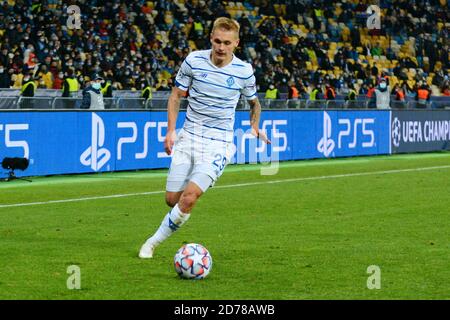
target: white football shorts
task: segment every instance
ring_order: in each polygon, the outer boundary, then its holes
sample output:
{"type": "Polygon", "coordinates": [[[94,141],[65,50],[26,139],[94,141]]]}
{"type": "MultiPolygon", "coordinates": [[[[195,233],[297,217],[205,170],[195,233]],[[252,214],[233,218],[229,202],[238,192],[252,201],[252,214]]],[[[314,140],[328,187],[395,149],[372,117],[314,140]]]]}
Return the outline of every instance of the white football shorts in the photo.
{"type": "Polygon", "coordinates": [[[179,192],[184,190],[189,181],[195,182],[204,192],[215,183],[222,174],[226,165],[229,163],[235,151],[235,147],[233,143],[229,143],[205,139],[195,139],[188,133],[181,130],[174,145],[173,151],[173,155],[168,175],[166,187],[166,191],[171,192],[179,192]]]}

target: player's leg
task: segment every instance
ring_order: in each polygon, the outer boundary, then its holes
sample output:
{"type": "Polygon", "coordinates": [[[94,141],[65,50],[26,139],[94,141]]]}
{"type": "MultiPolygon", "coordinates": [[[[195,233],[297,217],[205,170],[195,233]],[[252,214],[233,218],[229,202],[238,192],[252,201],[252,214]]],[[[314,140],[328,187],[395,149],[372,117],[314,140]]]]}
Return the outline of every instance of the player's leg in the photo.
{"type": "Polygon", "coordinates": [[[208,188],[214,184],[217,179],[222,173],[227,162],[226,151],[226,146],[217,149],[224,151],[223,154],[217,153],[215,145],[205,151],[203,148],[199,154],[194,152],[195,158],[201,161],[197,164],[192,166],[191,150],[191,146],[188,147],[180,148],[180,150],[190,150],[187,152],[176,152],[172,160],[166,187],[166,201],[168,205],[173,207],[164,218],[159,228],[154,235],[145,242],[140,251],[139,257],[144,258],[151,258],[156,247],[184,224],[189,219],[191,211],[195,205],[198,199],[208,188]],[[189,183],[186,181],[189,175],[189,183]]]}
{"type": "Polygon", "coordinates": [[[176,205],[188,183],[188,178],[192,170],[192,166],[190,162],[190,157],[189,152],[185,152],[181,150],[176,150],[172,159],[167,180],[166,189],[166,203],[172,208],[165,216],[156,232],[150,237],[146,241],[142,246],[139,253],[139,258],[152,258],[154,249],[166,239],[183,224],[188,220],[189,216],[182,214],[176,205]]]}
{"type": "Polygon", "coordinates": [[[184,192],[182,191],[174,192],[166,191],[165,198],[166,204],[170,207],[172,208],[178,203],[182,193],[184,192]]]}
{"type": "Polygon", "coordinates": [[[213,179],[208,175],[204,173],[196,173],[192,175],[186,188],[183,192],[177,205],[182,212],[190,213],[195,205],[198,199],[213,183],[213,179]]]}
{"type": "MultiPolygon", "coordinates": [[[[191,177],[191,181],[187,185],[181,194],[179,200],[167,214],[164,218],[156,233],[145,242],[140,251],[139,256],[142,258],[151,258],[156,247],[165,240],[173,233],[179,229],[182,225],[186,223],[190,216],[191,211],[195,205],[198,199],[213,183],[213,179],[205,173],[197,173],[191,177]]],[[[178,193],[173,192],[165,197],[177,198],[178,193]]]]}

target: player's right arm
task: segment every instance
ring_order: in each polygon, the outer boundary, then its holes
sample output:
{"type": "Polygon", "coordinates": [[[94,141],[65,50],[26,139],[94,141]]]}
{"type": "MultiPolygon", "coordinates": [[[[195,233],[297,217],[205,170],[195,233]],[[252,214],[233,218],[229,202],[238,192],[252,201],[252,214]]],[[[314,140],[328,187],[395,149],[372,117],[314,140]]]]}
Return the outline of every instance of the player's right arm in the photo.
{"type": "Polygon", "coordinates": [[[164,143],[165,150],[168,155],[172,154],[172,150],[176,137],[176,122],[178,115],[180,103],[181,98],[185,97],[186,93],[192,82],[193,75],[191,65],[188,61],[190,54],[182,64],[176,76],[175,81],[175,85],[172,90],[168,103],[168,127],[166,137],[164,143]]]}
{"type": "Polygon", "coordinates": [[[174,86],[168,101],[168,125],[167,132],[164,143],[165,150],[168,155],[172,154],[172,150],[176,137],[176,123],[179,111],[180,102],[181,98],[185,97],[186,92],[175,86],[174,86]]]}

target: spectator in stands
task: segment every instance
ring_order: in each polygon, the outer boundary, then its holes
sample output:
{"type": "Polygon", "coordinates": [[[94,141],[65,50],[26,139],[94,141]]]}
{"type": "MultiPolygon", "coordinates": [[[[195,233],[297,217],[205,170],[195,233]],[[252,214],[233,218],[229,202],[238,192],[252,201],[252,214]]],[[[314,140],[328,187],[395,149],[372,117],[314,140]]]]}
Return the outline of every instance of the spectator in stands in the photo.
{"type": "Polygon", "coordinates": [[[151,82],[147,80],[142,83],[143,90],[142,88],[141,96],[144,100],[144,108],[147,103],[148,107],[151,107],[151,100],[153,95],[153,90],[151,84],[151,82]],[[150,101],[148,101],[149,99],[150,101]]]}
{"type": "Polygon", "coordinates": [[[395,84],[395,85],[391,92],[391,95],[395,95],[394,102],[393,102],[396,107],[399,108],[404,108],[406,105],[405,94],[402,88],[402,87],[399,86],[399,84],[395,84]]]}
{"type": "Polygon", "coordinates": [[[450,96],[450,88],[449,84],[446,84],[442,89],[442,95],[448,97],[450,96]]]}
{"type": "Polygon", "coordinates": [[[39,77],[43,83],[44,84],[44,88],[48,89],[52,89],[53,87],[53,74],[48,70],[46,65],[41,65],[40,67],[40,71],[38,74],[39,77]]]}
{"type": "Polygon", "coordinates": [[[289,99],[288,106],[290,108],[297,108],[299,105],[299,100],[298,102],[299,96],[299,91],[296,86],[294,81],[290,81],[289,84],[288,101],[289,99]]]}
{"type": "Polygon", "coordinates": [[[23,80],[23,84],[21,90],[21,96],[25,98],[21,101],[21,105],[20,107],[24,109],[32,109],[34,106],[34,101],[28,98],[34,97],[37,86],[35,79],[29,74],[25,74],[23,80]]]}
{"type": "Polygon", "coordinates": [[[83,98],[81,106],[82,109],[101,110],[105,109],[103,97],[101,90],[101,84],[104,79],[100,76],[96,74],[92,78],[91,84],[83,90],[83,98]]]}
{"type": "Polygon", "coordinates": [[[376,104],[376,108],[379,109],[390,109],[390,92],[389,87],[385,78],[381,78],[379,85],[376,88],[374,92],[374,96],[376,104]]]}
{"type": "Polygon", "coordinates": [[[358,24],[357,26],[356,24],[351,30],[350,35],[351,39],[351,43],[354,49],[361,46],[361,37],[358,24]]]}
{"type": "Polygon", "coordinates": [[[63,86],[64,78],[64,74],[61,70],[61,72],[59,72],[53,83],[53,89],[56,89],[61,90],[63,86]]]}
{"type": "Polygon", "coordinates": [[[78,95],[79,85],[78,81],[75,76],[72,68],[67,69],[67,76],[64,81],[63,84],[62,93],[62,97],[66,98],[70,98],[69,99],[65,99],[64,102],[65,108],[72,109],[75,107],[75,102],[74,98],[78,95]]]}
{"type": "Polygon", "coordinates": [[[442,85],[441,91],[443,96],[450,96],[450,80],[448,76],[446,76],[442,85]]]}
{"type": "Polygon", "coordinates": [[[267,99],[273,99],[271,100],[279,99],[279,93],[278,88],[275,87],[274,84],[270,84],[268,89],[266,90],[265,97],[267,99]]]}
{"type": "Polygon", "coordinates": [[[266,101],[264,102],[268,103],[263,107],[271,108],[270,107],[275,105],[275,100],[281,99],[280,98],[280,96],[278,88],[277,89],[273,83],[271,83],[265,93],[265,97],[266,101]]]}
{"type": "Polygon", "coordinates": [[[426,84],[422,84],[417,90],[416,96],[417,106],[419,108],[426,108],[431,96],[431,92],[427,85],[426,84]]]}
{"type": "Polygon", "coordinates": [[[104,100],[105,109],[110,109],[112,106],[113,100],[112,102],[113,94],[113,87],[110,79],[106,79],[106,80],[101,82],[101,91],[103,96],[104,100]]]}
{"type": "Polygon", "coordinates": [[[13,68],[14,71],[13,72],[11,76],[11,80],[13,84],[13,88],[16,89],[21,89],[23,84],[24,74],[16,69],[13,68]]]}
{"type": "Polygon", "coordinates": [[[349,90],[347,96],[346,95],[346,100],[351,101],[355,101],[357,96],[357,93],[353,84],[350,84],[349,86],[349,90]]]}
{"type": "Polygon", "coordinates": [[[376,89],[371,80],[367,86],[367,89],[366,98],[369,102],[368,107],[371,108],[376,108],[375,89],[376,89]]]}
{"type": "Polygon", "coordinates": [[[314,101],[322,98],[321,97],[322,92],[320,88],[320,85],[315,85],[312,90],[309,97],[309,100],[314,101]]]}
{"type": "MultiPolygon", "coordinates": [[[[285,6],[283,1],[276,1],[278,12],[286,10],[283,22],[276,13],[274,4],[266,0],[249,0],[244,3],[245,10],[232,8],[230,3],[213,0],[203,1],[161,1],[145,2],[139,1],[95,2],[83,11],[83,20],[86,25],[82,32],[63,29],[68,16],[61,1],[43,2],[39,6],[39,10],[34,10],[23,1],[7,1],[1,6],[0,31],[0,61],[6,70],[14,69],[13,78],[15,88],[22,88],[22,74],[34,69],[38,63],[45,64],[56,82],[60,71],[65,72],[72,67],[76,76],[95,73],[108,69],[113,70],[112,82],[117,89],[140,89],[140,71],[151,72],[153,79],[159,79],[165,71],[174,74],[179,69],[180,63],[192,49],[206,49],[210,24],[215,16],[240,15],[242,48],[235,53],[246,60],[260,61],[259,78],[281,81],[272,77],[273,65],[276,59],[282,69],[287,68],[291,76],[318,83],[318,79],[311,80],[316,74],[317,67],[347,73],[357,80],[365,81],[371,75],[363,71],[362,64],[373,66],[373,56],[386,55],[388,60],[378,59],[375,78],[381,70],[398,60],[393,72],[399,80],[408,81],[410,68],[416,69],[420,67],[428,73],[442,71],[446,76],[450,67],[447,39],[449,31],[445,24],[448,19],[448,7],[433,1],[423,10],[419,10],[423,1],[412,0],[406,5],[404,0],[391,0],[381,18],[384,31],[389,31],[391,47],[386,47],[387,41],[381,37],[377,40],[366,35],[358,25],[365,25],[367,15],[356,13],[360,8],[364,14],[367,4],[356,4],[352,1],[341,1],[330,2],[306,0],[292,0],[285,6]],[[410,36],[417,39],[415,43],[411,43],[410,36]],[[358,54],[357,47],[363,47],[363,51],[358,54]],[[358,62],[359,54],[366,56],[358,62]],[[259,11],[254,15],[253,11],[257,6],[259,11]],[[168,66],[171,59],[174,66],[168,66]]],[[[346,94],[346,88],[338,85],[341,76],[336,76],[335,93],[346,94]]],[[[261,91],[268,89],[262,85],[261,91]]],[[[415,79],[409,83],[414,86],[415,79]]]]}
{"type": "Polygon", "coordinates": [[[2,47],[0,54],[0,64],[4,66],[5,67],[9,66],[8,65],[9,58],[8,49],[5,45],[0,43],[0,47],[2,47]]]}
{"type": "Polygon", "coordinates": [[[395,100],[398,101],[405,101],[405,94],[402,88],[397,84],[396,84],[393,89],[391,93],[391,95],[395,95],[395,100]]]}
{"type": "Polygon", "coordinates": [[[328,83],[325,86],[325,99],[328,100],[335,100],[336,98],[336,93],[332,85],[328,83]]]}
{"type": "Polygon", "coordinates": [[[374,62],[374,64],[371,69],[371,76],[373,77],[378,78],[379,72],[379,70],[376,64],[374,62]]]}
{"type": "Polygon", "coordinates": [[[371,50],[371,55],[374,56],[379,56],[383,55],[383,51],[380,45],[380,43],[377,43],[371,50]]]}
{"type": "Polygon", "coordinates": [[[299,91],[296,86],[294,81],[290,81],[289,83],[289,87],[288,98],[290,100],[295,100],[299,99],[299,91]]]}
{"type": "Polygon", "coordinates": [[[11,84],[11,78],[9,73],[8,70],[6,70],[4,66],[0,61],[0,88],[10,88],[11,84]]]}
{"type": "Polygon", "coordinates": [[[309,94],[307,90],[307,86],[300,80],[298,83],[298,84],[299,98],[302,99],[307,99],[309,98],[309,94]]]}
{"type": "Polygon", "coordinates": [[[160,85],[157,87],[157,91],[171,91],[171,89],[168,83],[168,80],[166,79],[162,79],[160,85]]]}
{"type": "Polygon", "coordinates": [[[403,81],[401,87],[403,90],[403,91],[407,97],[411,97],[412,98],[416,96],[416,93],[414,89],[409,85],[407,81],[403,81]]]}
{"type": "Polygon", "coordinates": [[[23,78],[23,84],[21,90],[21,95],[25,97],[34,97],[34,94],[37,86],[34,78],[29,74],[25,74],[23,78]]]}

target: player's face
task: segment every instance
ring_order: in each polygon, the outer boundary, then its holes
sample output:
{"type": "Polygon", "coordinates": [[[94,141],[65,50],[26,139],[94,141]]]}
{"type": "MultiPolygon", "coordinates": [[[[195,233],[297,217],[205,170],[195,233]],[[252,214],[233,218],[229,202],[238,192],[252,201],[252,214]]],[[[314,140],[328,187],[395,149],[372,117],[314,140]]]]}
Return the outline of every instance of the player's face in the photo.
{"type": "Polygon", "coordinates": [[[239,43],[238,34],[235,32],[222,29],[216,29],[211,35],[210,39],[212,46],[212,59],[213,63],[220,66],[226,64],[232,60],[233,53],[239,43]]]}

